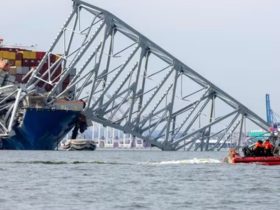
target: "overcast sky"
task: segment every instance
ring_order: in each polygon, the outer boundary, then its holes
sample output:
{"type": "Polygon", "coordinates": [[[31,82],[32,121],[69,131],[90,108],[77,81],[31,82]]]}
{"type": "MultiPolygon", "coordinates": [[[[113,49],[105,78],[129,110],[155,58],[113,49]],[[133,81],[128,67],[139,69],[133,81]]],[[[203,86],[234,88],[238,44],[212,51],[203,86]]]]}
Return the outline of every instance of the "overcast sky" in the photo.
{"type": "MultiPolygon", "coordinates": [[[[275,0],[86,0],[89,2],[110,11],[172,54],[186,64],[221,88],[265,119],[265,94],[270,92],[272,106],[275,112],[280,113],[280,90],[279,86],[280,70],[280,0],[275,0]]],[[[72,10],[72,0],[26,0],[22,1],[16,0],[1,0],[0,27],[0,37],[4,38],[6,43],[26,45],[38,44],[36,50],[47,50],[64,22],[72,10]]]]}

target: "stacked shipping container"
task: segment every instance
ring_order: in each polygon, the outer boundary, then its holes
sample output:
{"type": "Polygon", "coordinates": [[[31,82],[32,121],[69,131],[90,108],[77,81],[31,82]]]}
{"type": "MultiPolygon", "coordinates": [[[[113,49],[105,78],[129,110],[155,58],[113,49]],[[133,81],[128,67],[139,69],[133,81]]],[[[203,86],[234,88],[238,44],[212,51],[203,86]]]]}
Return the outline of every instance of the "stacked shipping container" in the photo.
{"type": "MultiPolygon", "coordinates": [[[[24,78],[25,75],[29,73],[32,69],[32,68],[36,68],[46,54],[45,52],[37,51],[33,51],[24,49],[16,48],[12,48],[0,47],[0,59],[7,60],[9,65],[8,72],[10,74],[15,76],[16,80],[16,82],[21,83],[26,83],[29,77],[24,78]]],[[[52,69],[51,75],[51,79],[55,82],[59,80],[59,76],[61,73],[61,66],[58,66],[58,68],[52,69]]],[[[39,81],[38,86],[43,88],[48,91],[50,91],[52,87],[51,85],[45,84],[44,82],[40,82],[39,81]]],[[[52,54],[49,55],[50,64],[52,64],[59,59],[59,56],[52,54]]],[[[49,67],[49,64],[46,62],[43,66],[42,70],[41,70],[40,74],[43,75],[49,67]]],[[[63,89],[65,89],[67,85],[68,85],[70,81],[68,76],[63,83],[63,89]]],[[[48,74],[47,74],[42,78],[46,80],[48,79],[48,74]]],[[[6,71],[7,73],[7,68],[6,71]]]]}

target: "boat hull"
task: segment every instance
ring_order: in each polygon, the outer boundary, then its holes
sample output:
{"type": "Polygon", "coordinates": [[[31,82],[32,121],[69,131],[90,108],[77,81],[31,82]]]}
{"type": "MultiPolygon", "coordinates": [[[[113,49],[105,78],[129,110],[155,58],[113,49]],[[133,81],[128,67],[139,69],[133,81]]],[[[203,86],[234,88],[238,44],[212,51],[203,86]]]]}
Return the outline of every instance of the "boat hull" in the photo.
{"type": "Polygon", "coordinates": [[[225,158],[225,162],[233,164],[243,163],[246,164],[251,163],[255,164],[268,165],[280,165],[280,157],[279,155],[275,156],[257,157],[244,157],[240,156],[238,152],[234,149],[230,149],[229,152],[228,156],[225,158]]]}
{"type": "Polygon", "coordinates": [[[253,163],[265,165],[280,165],[280,156],[264,157],[241,157],[237,156],[237,157],[232,158],[232,163],[253,163]]]}
{"type": "Polygon", "coordinates": [[[96,148],[96,142],[95,142],[91,140],[71,139],[73,140],[67,140],[66,142],[62,143],[61,144],[61,149],[71,151],[83,151],[81,150],[88,151],[94,151],[96,148]]]}
{"type": "Polygon", "coordinates": [[[14,132],[9,137],[2,139],[2,149],[19,150],[52,150],[56,148],[64,136],[73,128],[78,117],[81,111],[65,110],[52,109],[40,108],[27,108],[25,112],[23,120],[21,124],[13,128],[14,132]]]}

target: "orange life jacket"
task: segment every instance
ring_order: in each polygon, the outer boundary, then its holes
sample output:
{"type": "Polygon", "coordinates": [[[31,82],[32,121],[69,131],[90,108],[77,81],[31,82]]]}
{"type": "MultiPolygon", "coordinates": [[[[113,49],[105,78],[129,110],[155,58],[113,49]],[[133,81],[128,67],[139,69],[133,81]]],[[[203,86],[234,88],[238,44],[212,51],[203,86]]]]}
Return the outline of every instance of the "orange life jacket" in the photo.
{"type": "Polygon", "coordinates": [[[264,145],[258,142],[255,144],[254,150],[255,149],[260,148],[264,148],[264,145]]]}
{"type": "Polygon", "coordinates": [[[264,148],[267,149],[272,149],[273,147],[273,145],[269,142],[265,142],[264,144],[264,148]]]}

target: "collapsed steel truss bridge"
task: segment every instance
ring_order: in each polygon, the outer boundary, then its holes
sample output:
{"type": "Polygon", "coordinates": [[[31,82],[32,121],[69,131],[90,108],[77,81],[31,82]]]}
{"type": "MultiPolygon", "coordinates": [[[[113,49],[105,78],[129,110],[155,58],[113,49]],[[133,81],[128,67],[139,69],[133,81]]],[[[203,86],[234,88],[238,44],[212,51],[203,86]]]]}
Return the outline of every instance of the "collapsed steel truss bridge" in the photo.
{"type": "Polygon", "coordinates": [[[10,97],[15,97],[13,101],[8,103],[3,99],[0,103],[2,109],[7,109],[8,113],[5,121],[1,123],[1,135],[6,135],[11,131],[19,101],[23,100],[26,95],[36,91],[36,85],[40,82],[53,87],[47,94],[48,102],[52,103],[55,99],[63,97],[72,100],[84,99],[87,103],[84,111],[88,119],[119,130],[142,139],[163,150],[177,150],[181,149],[206,151],[219,150],[232,139],[236,142],[236,146],[240,146],[245,137],[246,122],[253,124],[257,127],[268,131],[268,124],[256,114],[192,69],[134,29],[114,15],[107,11],[79,0],[73,0],[73,10],[55,39],[49,50],[37,68],[33,70],[27,83],[16,89],[10,86],[1,88],[1,92],[10,91],[10,97]],[[60,65],[63,70],[57,78],[53,79],[53,74],[60,65]],[[48,63],[48,70],[43,73],[40,73],[44,63],[48,63]],[[70,82],[65,88],[63,82],[70,74],[70,82]],[[52,54],[58,55],[59,59],[54,62],[50,59],[52,54]],[[212,139],[216,139],[215,143],[209,144],[212,139]]]}

